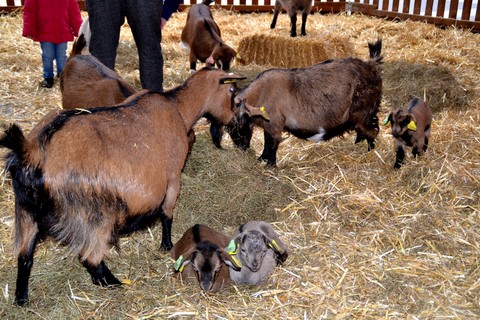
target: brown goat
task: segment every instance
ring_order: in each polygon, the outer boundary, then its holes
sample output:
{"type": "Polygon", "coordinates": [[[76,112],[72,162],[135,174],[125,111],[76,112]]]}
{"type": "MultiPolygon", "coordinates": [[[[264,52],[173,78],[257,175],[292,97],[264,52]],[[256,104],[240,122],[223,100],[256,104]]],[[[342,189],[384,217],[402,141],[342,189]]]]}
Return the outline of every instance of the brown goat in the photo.
{"type": "Polygon", "coordinates": [[[231,63],[236,56],[236,51],[225,43],[222,39],[220,30],[214,19],[208,6],[213,0],[204,0],[203,2],[192,6],[188,12],[186,24],[181,34],[182,46],[189,52],[190,72],[195,72],[196,68],[196,60],[200,61],[208,66],[212,66],[217,65],[217,67],[223,70],[229,70],[231,63]]]}
{"type": "Polygon", "coordinates": [[[297,11],[301,9],[302,13],[301,35],[306,36],[306,30],[305,32],[307,18],[310,13],[312,5],[312,0],[276,0],[274,10],[274,14],[272,22],[270,28],[273,29],[275,28],[279,12],[282,7],[286,9],[291,22],[291,26],[290,37],[296,37],[297,33],[296,31],[297,11]]]}
{"type": "Polygon", "coordinates": [[[432,112],[429,106],[422,99],[415,97],[410,100],[406,110],[398,109],[387,116],[384,122],[385,125],[391,125],[392,134],[395,139],[395,143],[396,159],[394,165],[394,169],[399,169],[403,162],[405,155],[405,146],[413,147],[412,152],[415,157],[426,151],[428,147],[432,118],[432,112]]]}
{"type": "Polygon", "coordinates": [[[298,137],[316,142],[325,141],[353,130],[357,133],[356,143],[367,139],[369,151],[374,148],[379,129],[377,114],[380,106],[382,95],[382,80],[379,65],[382,61],[381,52],[381,40],[369,44],[371,60],[365,61],[355,58],[329,60],[306,68],[290,69],[272,69],[264,71],[239,94],[237,98],[246,102],[240,110],[241,118],[238,122],[243,125],[228,129],[233,141],[238,146],[244,149],[249,147],[254,124],[264,128],[264,148],[259,160],[264,160],[270,165],[276,165],[276,153],[282,138],[282,132],[287,131],[298,137]],[[269,118],[261,117],[251,118],[249,106],[261,108],[269,118]]]}
{"type": "Polygon", "coordinates": [[[185,232],[179,241],[173,247],[171,251],[171,256],[176,262],[174,267],[176,277],[184,279],[189,282],[197,280],[202,290],[216,292],[230,283],[229,268],[239,271],[240,267],[237,263],[224,248],[228,246],[229,241],[228,237],[221,233],[216,231],[209,227],[204,225],[196,224],[185,232]]]}
{"type": "Polygon", "coordinates": [[[15,196],[15,243],[18,260],[17,286],[15,296],[16,304],[23,305],[28,301],[28,284],[35,248],[38,242],[50,237],[69,246],[72,252],[78,256],[91,276],[94,284],[105,286],[121,284],[104,263],[104,258],[111,246],[117,245],[119,237],[147,227],[160,219],[162,223],[162,236],[161,249],[166,250],[172,249],[171,234],[174,207],[180,191],[180,176],[186,160],[188,149],[187,134],[200,117],[208,114],[219,122],[226,125],[235,120],[236,107],[233,102],[235,80],[242,78],[217,69],[203,69],[187,79],[183,85],[164,93],[141,92],[129,98],[122,105],[81,110],[52,111],[25,137],[20,128],[14,124],[0,138],[0,146],[11,149],[6,158],[6,171],[10,172],[15,196]]]}
{"type": "MultiPolygon", "coordinates": [[[[115,72],[100,62],[97,58],[90,54],[82,54],[88,47],[84,34],[82,32],[73,44],[72,50],[63,70],[60,77],[60,87],[62,95],[62,105],[63,109],[86,108],[96,106],[111,106],[121,103],[128,97],[136,93],[136,89],[124,80],[115,72]]],[[[86,24],[84,20],[82,27],[86,24]]]]}

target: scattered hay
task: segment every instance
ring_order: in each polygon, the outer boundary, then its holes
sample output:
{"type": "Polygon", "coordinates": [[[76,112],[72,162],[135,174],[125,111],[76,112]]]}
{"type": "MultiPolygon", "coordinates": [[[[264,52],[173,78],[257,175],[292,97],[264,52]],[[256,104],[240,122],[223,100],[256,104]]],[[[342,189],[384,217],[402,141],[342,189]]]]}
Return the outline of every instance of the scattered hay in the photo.
{"type": "Polygon", "coordinates": [[[353,47],[348,38],[329,34],[322,37],[308,38],[293,38],[285,36],[262,34],[254,34],[242,38],[239,44],[238,51],[244,64],[249,64],[254,63],[260,65],[289,68],[304,67],[312,65],[319,62],[333,58],[341,58],[351,56],[353,52],[353,47]]]}
{"type": "MultiPolygon", "coordinates": [[[[368,55],[367,42],[382,36],[384,60],[384,92],[382,113],[406,103],[409,94],[426,95],[434,110],[430,148],[423,157],[414,160],[410,154],[401,170],[392,170],[395,154],[390,130],[382,126],[375,151],[366,153],[366,143],[354,144],[353,134],[318,144],[286,136],[278,151],[278,168],[268,168],[255,161],[264,146],[262,130],[255,131],[251,150],[245,153],[234,149],[228,136],[223,140],[224,150],[217,150],[211,143],[206,122],[196,126],[197,139],[182,176],[182,189],[175,211],[172,240],[177,240],[186,229],[199,221],[229,234],[242,222],[256,218],[270,221],[289,246],[291,254],[284,266],[278,268],[266,284],[258,286],[230,286],[218,294],[210,294],[172,279],[172,264],[168,255],[160,252],[161,225],[120,240],[120,253],[113,251],[107,264],[119,278],[132,280],[132,284],[114,289],[93,286],[83,266],[62,247],[48,241],[37,248],[30,286],[32,302],[24,309],[12,306],[16,273],[16,258],[12,254],[13,212],[13,192],[8,175],[0,176],[0,319],[155,319],[176,318],[209,319],[476,319],[480,313],[480,160],[480,35],[452,28],[444,30],[419,22],[394,22],[357,15],[315,15],[309,17],[306,37],[297,41],[323,39],[331,34],[354,47],[350,55],[366,59],[368,55]]],[[[0,128],[16,121],[28,132],[46,112],[60,108],[60,92],[57,84],[50,90],[39,87],[42,71],[39,45],[21,37],[22,19],[18,16],[0,16],[0,128]]],[[[271,14],[240,14],[232,11],[214,10],[213,14],[227,43],[236,48],[244,37],[261,33],[273,37],[288,36],[289,19],[279,19],[276,29],[270,31],[271,14]]],[[[174,15],[165,28],[162,46],[165,58],[165,88],[172,88],[188,78],[188,58],[177,44],[186,19],[186,11],[174,15]]],[[[137,55],[129,27],[125,26],[122,32],[116,71],[139,88],[137,55]]],[[[267,67],[254,63],[247,65],[234,65],[231,71],[248,76],[241,87],[267,67]]]]}

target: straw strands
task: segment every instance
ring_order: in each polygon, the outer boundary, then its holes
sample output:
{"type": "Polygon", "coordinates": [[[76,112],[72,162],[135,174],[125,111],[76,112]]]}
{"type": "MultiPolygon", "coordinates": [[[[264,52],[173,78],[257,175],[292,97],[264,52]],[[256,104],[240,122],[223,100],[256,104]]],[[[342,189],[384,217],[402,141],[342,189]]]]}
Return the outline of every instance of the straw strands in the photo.
{"type": "MultiPolygon", "coordinates": [[[[0,318],[5,319],[239,319],[474,319],[480,317],[480,81],[480,35],[452,28],[443,30],[427,24],[415,22],[393,22],[357,15],[315,15],[309,17],[306,39],[297,38],[298,42],[338,37],[343,42],[352,44],[350,55],[364,59],[368,58],[367,42],[383,37],[383,62],[384,94],[380,120],[393,109],[406,104],[411,94],[427,98],[434,112],[430,148],[424,156],[414,160],[409,153],[401,170],[393,171],[393,140],[388,128],[382,126],[375,150],[367,153],[365,143],[354,145],[354,134],[319,144],[301,140],[286,134],[278,152],[278,168],[268,168],[256,161],[264,145],[262,130],[255,130],[251,151],[243,152],[236,150],[227,136],[223,142],[225,150],[218,150],[211,144],[207,124],[202,120],[196,127],[197,139],[182,176],[182,188],[175,212],[172,240],[177,241],[185,230],[196,223],[205,223],[227,235],[246,220],[261,219],[270,222],[289,247],[291,253],[284,266],[277,268],[267,283],[260,286],[231,286],[216,294],[210,294],[172,278],[172,260],[160,251],[161,227],[157,226],[120,240],[120,252],[112,251],[108,266],[121,279],[129,279],[131,283],[115,289],[100,288],[91,284],[90,278],[78,261],[61,246],[46,242],[37,247],[30,285],[31,304],[24,308],[12,306],[16,274],[16,260],[12,252],[12,235],[14,226],[13,195],[9,176],[4,174],[0,180],[0,318]]],[[[39,45],[21,37],[22,19],[18,16],[0,16],[0,128],[16,121],[28,132],[45,113],[59,108],[61,100],[58,83],[51,90],[39,88],[42,72],[39,45]]],[[[243,38],[261,34],[273,39],[289,33],[289,19],[279,19],[277,29],[269,30],[272,14],[242,14],[225,10],[214,10],[213,15],[222,31],[222,38],[231,46],[238,49],[243,38]]],[[[179,47],[180,35],[186,19],[186,11],[174,15],[165,28],[162,46],[165,58],[165,88],[172,88],[188,78],[188,58],[179,47]]],[[[129,27],[125,26],[122,30],[116,71],[139,89],[137,55],[129,27]]],[[[249,77],[242,86],[268,67],[253,63],[247,65],[233,64],[232,71],[249,77]]]]}

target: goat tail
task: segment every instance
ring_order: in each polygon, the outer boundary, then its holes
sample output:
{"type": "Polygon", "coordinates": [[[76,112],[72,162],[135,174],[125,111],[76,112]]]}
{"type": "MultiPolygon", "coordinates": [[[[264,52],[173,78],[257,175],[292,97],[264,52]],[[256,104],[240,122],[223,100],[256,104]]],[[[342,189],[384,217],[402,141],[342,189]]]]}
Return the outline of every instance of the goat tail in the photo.
{"type": "Polygon", "coordinates": [[[212,2],[216,2],[213,0],[203,0],[202,3],[203,4],[207,5],[208,7],[212,2]]]}
{"type": "Polygon", "coordinates": [[[382,40],[381,38],[377,38],[379,39],[374,43],[369,42],[368,44],[370,55],[370,59],[374,60],[376,64],[382,64],[383,62],[383,56],[381,55],[382,45],[382,40]]]}
{"type": "Polygon", "coordinates": [[[14,159],[23,159],[25,148],[25,141],[26,143],[25,137],[20,127],[16,124],[12,124],[9,128],[5,130],[4,135],[0,139],[0,147],[8,148],[13,151],[7,156],[8,161],[7,162],[7,170],[10,162],[10,165],[14,159]]]}

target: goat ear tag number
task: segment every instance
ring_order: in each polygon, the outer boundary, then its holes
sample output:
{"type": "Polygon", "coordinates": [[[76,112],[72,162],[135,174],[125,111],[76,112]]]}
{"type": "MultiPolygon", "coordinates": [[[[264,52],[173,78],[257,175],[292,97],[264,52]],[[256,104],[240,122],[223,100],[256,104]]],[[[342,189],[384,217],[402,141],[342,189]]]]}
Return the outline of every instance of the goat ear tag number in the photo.
{"type": "Polygon", "coordinates": [[[174,269],[179,272],[182,272],[184,268],[184,265],[182,263],[183,257],[182,255],[175,261],[174,265],[174,269]]]}
{"type": "Polygon", "coordinates": [[[414,131],[418,130],[417,129],[417,127],[414,121],[412,120],[407,126],[408,129],[414,131]]]}
{"type": "Polygon", "coordinates": [[[389,116],[387,115],[384,120],[383,123],[384,126],[389,126],[390,124],[389,116]]]}

